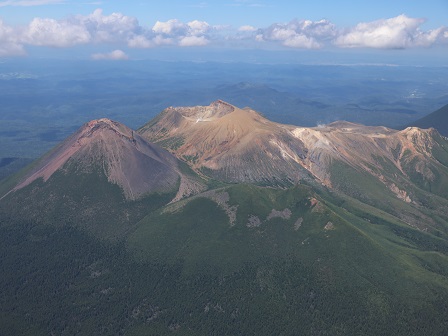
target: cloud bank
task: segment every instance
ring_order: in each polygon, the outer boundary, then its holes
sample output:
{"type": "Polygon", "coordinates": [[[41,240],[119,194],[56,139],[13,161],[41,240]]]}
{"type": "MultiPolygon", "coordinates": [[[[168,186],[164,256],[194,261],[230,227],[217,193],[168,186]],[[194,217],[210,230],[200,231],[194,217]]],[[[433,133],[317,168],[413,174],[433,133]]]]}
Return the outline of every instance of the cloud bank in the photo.
{"type": "MultiPolygon", "coordinates": [[[[25,26],[9,26],[0,19],[0,57],[25,55],[27,46],[34,46],[56,48],[68,48],[83,45],[97,46],[108,44],[121,48],[154,48],[162,46],[187,47],[199,47],[209,45],[219,46],[225,42],[227,47],[231,41],[238,41],[241,48],[241,40],[249,48],[256,46],[262,48],[265,44],[297,49],[352,48],[401,49],[412,48],[426,48],[436,45],[448,45],[448,28],[442,27],[431,30],[422,30],[425,20],[418,18],[412,18],[402,15],[392,18],[360,23],[352,27],[340,28],[328,20],[313,21],[307,20],[293,20],[287,23],[275,23],[265,28],[258,28],[248,25],[233,28],[224,24],[214,26],[207,22],[196,20],[185,22],[175,19],[164,21],[158,21],[152,26],[142,26],[136,18],[119,13],[105,15],[100,8],[87,15],[77,15],[59,20],[48,18],[35,18],[25,26]]],[[[30,6],[45,3],[63,2],[48,0],[22,0],[20,1],[0,1],[0,6],[30,6]]]]}
{"type": "Polygon", "coordinates": [[[446,39],[445,35],[447,31],[447,27],[441,27],[435,30],[423,31],[419,27],[426,21],[422,19],[410,18],[405,15],[401,15],[393,18],[379,20],[367,23],[360,23],[354,27],[347,30],[334,41],[337,46],[354,48],[359,47],[395,49],[401,49],[415,47],[428,47],[440,40],[446,39]]]}
{"type": "Polygon", "coordinates": [[[14,28],[7,25],[0,19],[0,57],[9,56],[25,55],[25,49],[23,45],[20,40],[20,34],[17,34],[14,28]]]}
{"type": "Polygon", "coordinates": [[[360,23],[353,27],[344,29],[338,28],[328,20],[313,21],[305,20],[300,21],[294,20],[285,24],[274,24],[267,28],[259,30],[256,39],[259,41],[271,41],[279,43],[287,47],[298,48],[313,49],[326,47],[357,48],[398,49],[421,47],[428,47],[440,43],[447,43],[447,27],[441,27],[437,29],[426,31],[420,30],[425,20],[417,18],[410,18],[405,15],[400,15],[393,18],[360,23]]]}
{"type": "Polygon", "coordinates": [[[208,38],[207,34],[214,30],[207,22],[195,20],[187,23],[184,23],[176,19],[175,19],[164,22],[157,21],[152,28],[153,38],[154,45],[171,44],[182,46],[202,46],[206,45],[210,42],[208,38]]]}
{"type": "Polygon", "coordinates": [[[316,21],[304,20],[300,21],[294,20],[285,24],[276,23],[266,29],[260,30],[256,37],[257,41],[271,41],[278,42],[285,46],[295,48],[315,49],[324,47],[322,46],[335,37],[337,33],[335,25],[327,20],[316,21]]]}

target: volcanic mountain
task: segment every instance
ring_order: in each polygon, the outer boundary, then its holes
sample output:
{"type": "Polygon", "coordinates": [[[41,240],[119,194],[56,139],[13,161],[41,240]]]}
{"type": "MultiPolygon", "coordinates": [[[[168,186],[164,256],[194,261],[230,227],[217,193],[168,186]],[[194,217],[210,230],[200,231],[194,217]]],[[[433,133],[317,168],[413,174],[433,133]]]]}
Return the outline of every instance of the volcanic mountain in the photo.
{"type": "Polygon", "coordinates": [[[0,183],[0,335],[120,335],[277,335],[445,335],[448,325],[448,143],[436,130],[411,127],[401,131],[380,127],[369,127],[342,121],[319,127],[307,128],[271,122],[250,108],[240,109],[220,100],[208,106],[168,108],[137,132],[108,119],[93,120],[27,169],[0,183]]]}
{"type": "Polygon", "coordinates": [[[171,154],[158,146],[147,141],[125,125],[108,119],[99,119],[86,123],[75,133],[43,157],[34,163],[15,178],[2,185],[1,196],[11,202],[23,205],[20,211],[42,221],[51,221],[62,214],[78,225],[83,225],[102,236],[105,223],[109,228],[105,236],[119,236],[150,210],[204,189],[203,183],[186,168],[171,154]]]}
{"type": "Polygon", "coordinates": [[[67,170],[69,166],[74,166],[78,172],[83,173],[91,172],[99,168],[107,177],[108,181],[119,186],[127,199],[134,200],[145,194],[160,192],[171,192],[177,188],[180,181],[188,179],[179,171],[179,163],[175,157],[158,146],[150,143],[126,126],[117,122],[105,119],[94,120],[84,125],[80,129],[42,159],[24,176],[19,184],[14,187],[13,191],[20,189],[40,178],[46,181],[58,170],[67,170]]]}
{"type": "Polygon", "coordinates": [[[297,182],[307,174],[299,163],[301,158],[305,157],[304,145],[298,138],[292,137],[287,127],[270,121],[249,108],[243,109],[238,108],[222,101],[217,101],[208,106],[169,108],[165,110],[156,118],[138,130],[138,133],[149,140],[157,143],[171,151],[179,158],[189,163],[192,168],[198,171],[217,179],[232,182],[283,183],[287,181],[297,182]]]}
{"type": "Polygon", "coordinates": [[[372,127],[346,122],[335,122],[325,126],[306,128],[272,122],[249,108],[241,109],[221,101],[217,101],[208,106],[186,107],[169,107],[153,120],[138,130],[142,136],[161,145],[186,162],[195,170],[213,178],[229,182],[252,182],[275,185],[281,181],[285,183],[295,183],[310,176],[326,186],[353,195],[368,195],[375,191],[390,194],[409,203],[421,204],[428,196],[422,191],[430,191],[441,196],[447,197],[446,188],[441,187],[447,175],[448,155],[446,141],[433,129],[406,128],[403,132],[383,127],[372,127]],[[363,181],[373,181],[381,191],[376,188],[365,188],[363,181]],[[359,177],[359,183],[352,183],[359,177]]]}

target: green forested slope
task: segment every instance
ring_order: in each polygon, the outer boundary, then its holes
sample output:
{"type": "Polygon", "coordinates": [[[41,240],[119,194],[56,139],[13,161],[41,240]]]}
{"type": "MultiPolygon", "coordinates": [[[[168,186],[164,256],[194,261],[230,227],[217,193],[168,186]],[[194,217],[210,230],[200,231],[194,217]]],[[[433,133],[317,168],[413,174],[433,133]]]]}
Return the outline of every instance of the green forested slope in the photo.
{"type": "Polygon", "coordinates": [[[103,240],[69,223],[43,222],[7,217],[8,209],[2,208],[0,256],[3,273],[0,282],[1,317],[0,334],[47,334],[51,331],[63,335],[119,334],[134,335],[273,335],[377,335],[382,334],[405,335],[443,335],[447,327],[448,305],[448,244],[444,236],[440,238],[412,228],[390,215],[352,199],[325,193],[318,195],[309,187],[303,186],[283,190],[245,185],[236,185],[170,205],[149,215],[136,224],[131,234],[122,236],[125,240],[103,240]],[[232,226],[229,221],[231,212],[236,216],[232,226]]]}

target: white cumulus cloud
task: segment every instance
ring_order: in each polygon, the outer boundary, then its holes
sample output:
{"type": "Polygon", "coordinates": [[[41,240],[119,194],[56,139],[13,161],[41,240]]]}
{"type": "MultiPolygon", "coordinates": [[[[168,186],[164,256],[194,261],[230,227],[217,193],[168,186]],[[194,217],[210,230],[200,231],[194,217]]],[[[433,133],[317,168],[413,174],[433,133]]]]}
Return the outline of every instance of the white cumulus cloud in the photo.
{"type": "Polygon", "coordinates": [[[137,34],[140,34],[142,29],[139,24],[138,20],[134,17],[124,15],[120,13],[113,13],[110,15],[103,15],[102,9],[96,9],[92,14],[85,16],[76,16],[73,21],[85,27],[89,31],[93,38],[94,42],[113,42],[126,41],[131,37],[137,34]]]}
{"type": "Polygon", "coordinates": [[[204,46],[208,44],[210,42],[203,36],[188,36],[181,38],[179,42],[179,45],[183,47],[200,46],[204,46]]]}
{"type": "Polygon", "coordinates": [[[422,30],[421,27],[425,20],[418,18],[411,18],[404,15],[400,15],[392,18],[360,23],[352,27],[346,29],[338,28],[334,24],[327,20],[314,21],[306,20],[294,20],[287,23],[276,23],[265,29],[258,30],[253,37],[255,40],[260,42],[267,41],[279,43],[287,47],[313,49],[329,46],[348,48],[366,47],[370,48],[389,49],[423,47],[429,47],[439,43],[448,42],[447,28],[443,27],[426,31],[422,30]]]}
{"type": "Polygon", "coordinates": [[[157,35],[161,34],[174,37],[195,36],[200,36],[205,34],[213,28],[207,23],[208,22],[195,20],[187,23],[184,23],[176,19],[172,19],[165,22],[157,21],[151,30],[157,35]]]}
{"type": "Polygon", "coordinates": [[[176,19],[169,20],[165,22],[157,21],[151,29],[142,27],[136,18],[119,13],[113,13],[109,15],[104,15],[102,9],[96,9],[93,13],[86,15],[78,15],[65,19],[59,20],[44,18],[34,18],[22,32],[22,40],[25,44],[38,46],[59,47],[70,47],[86,44],[120,43],[132,48],[150,48],[163,45],[194,46],[202,46],[209,43],[208,34],[216,29],[206,22],[197,20],[185,23],[176,19]]]}
{"type": "Polygon", "coordinates": [[[410,18],[403,14],[393,18],[383,19],[365,23],[360,23],[344,32],[339,35],[335,40],[335,45],[342,47],[359,47],[399,49],[414,47],[427,47],[432,45],[444,37],[446,30],[445,26],[434,30],[422,31],[420,27],[426,21],[418,18],[410,18]]]}
{"type": "Polygon", "coordinates": [[[172,19],[165,22],[157,21],[154,25],[152,29],[154,33],[158,34],[175,35],[182,34],[184,33],[186,29],[186,25],[180,21],[176,19],[172,19]]]}
{"type": "Polygon", "coordinates": [[[79,24],[66,21],[59,21],[52,19],[35,18],[28,26],[23,35],[23,40],[28,44],[40,46],[63,47],[68,47],[81,44],[86,44],[91,42],[92,38],[85,26],[79,24]]]}
{"type": "Polygon", "coordinates": [[[169,45],[173,45],[177,43],[177,41],[172,38],[168,37],[165,37],[161,35],[158,35],[154,37],[153,36],[152,41],[154,43],[158,46],[169,45]]]}
{"type": "Polygon", "coordinates": [[[25,43],[32,45],[56,47],[69,47],[82,44],[95,43],[111,43],[128,42],[142,31],[137,19],[120,13],[113,13],[110,15],[103,15],[102,9],[98,9],[86,16],[79,15],[67,19],[59,20],[44,18],[34,18],[31,22],[25,29],[22,37],[25,43]]]}
{"type": "Polygon", "coordinates": [[[209,41],[207,34],[215,29],[206,22],[196,20],[186,23],[176,19],[172,19],[165,22],[157,21],[151,30],[155,35],[152,39],[156,45],[169,44],[176,44],[183,47],[198,46],[208,45],[209,41]]]}
{"type": "MultiPolygon", "coordinates": [[[[243,47],[261,46],[265,44],[275,44],[290,48],[314,49],[323,48],[380,48],[384,49],[399,48],[424,48],[442,44],[448,45],[448,27],[441,27],[430,30],[423,30],[424,19],[412,18],[405,15],[368,22],[363,22],[348,28],[341,28],[326,19],[317,21],[305,20],[295,20],[285,23],[275,23],[265,28],[256,28],[250,25],[235,27],[227,25],[212,25],[205,21],[195,20],[186,22],[176,19],[165,21],[158,21],[152,26],[142,27],[136,18],[119,13],[105,14],[102,9],[97,9],[86,15],[75,15],[64,19],[42,18],[36,17],[24,26],[7,26],[0,18],[0,57],[26,54],[26,46],[67,48],[82,45],[96,45],[109,44],[117,48],[154,48],[165,45],[184,47],[206,46],[212,44],[243,47]]],[[[42,4],[57,3],[57,0],[0,0],[0,6],[29,6],[42,4]]],[[[98,54],[100,58],[106,56],[98,54]]]]}
{"type": "Polygon", "coordinates": [[[203,35],[210,31],[211,27],[210,26],[207,22],[195,20],[188,23],[187,24],[188,28],[188,33],[194,36],[201,35],[203,35]]]}
{"type": "Polygon", "coordinates": [[[127,54],[121,50],[115,50],[109,53],[97,53],[92,55],[92,59],[97,60],[128,60],[129,58],[127,54]]]}
{"type": "Polygon", "coordinates": [[[258,29],[250,25],[243,25],[238,28],[238,31],[243,32],[253,32],[257,30],[258,29]]]}
{"type": "Polygon", "coordinates": [[[317,49],[321,47],[321,44],[314,39],[314,38],[301,34],[296,34],[283,41],[283,44],[288,47],[296,48],[317,49]]]}
{"type": "Polygon", "coordinates": [[[270,41],[279,42],[283,45],[288,47],[297,48],[315,49],[323,47],[327,41],[330,41],[337,33],[336,26],[327,20],[314,21],[306,20],[294,20],[285,24],[276,23],[258,33],[255,38],[258,41],[270,41]]]}
{"type": "Polygon", "coordinates": [[[7,25],[0,19],[0,57],[9,56],[16,56],[25,54],[25,50],[23,45],[20,40],[21,40],[20,35],[14,28],[7,25]]]}

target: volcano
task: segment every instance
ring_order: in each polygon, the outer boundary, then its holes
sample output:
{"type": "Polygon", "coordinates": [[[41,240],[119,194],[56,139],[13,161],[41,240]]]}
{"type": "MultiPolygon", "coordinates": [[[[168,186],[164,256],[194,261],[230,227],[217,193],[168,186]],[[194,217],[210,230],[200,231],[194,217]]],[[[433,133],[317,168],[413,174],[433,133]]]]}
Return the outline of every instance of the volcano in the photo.
{"type": "Polygon", "coordinates": [[[137,131],[109,119],[94,120],[86,124],[61,144],[18,174],[0,183],[0,334],[47,335],[278,335],[445,335],[448,325],[448,141],[434,129],[370,127],[344,121],[313,127],[303,127],[272,122],[250,108],[238,108],[221,100],[207,106],[169,107],[137,131]]]}

